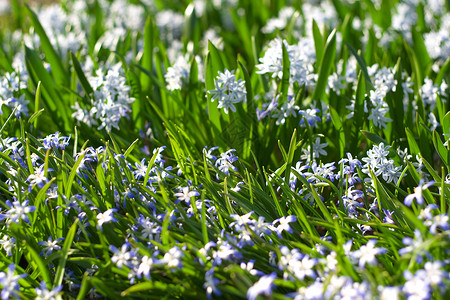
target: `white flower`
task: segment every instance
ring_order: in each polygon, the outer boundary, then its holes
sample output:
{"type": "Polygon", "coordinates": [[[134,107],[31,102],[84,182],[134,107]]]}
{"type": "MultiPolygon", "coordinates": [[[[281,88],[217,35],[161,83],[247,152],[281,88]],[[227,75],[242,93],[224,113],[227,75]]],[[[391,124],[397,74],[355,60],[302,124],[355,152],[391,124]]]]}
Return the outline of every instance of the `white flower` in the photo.
{"type": "Polygon", "coordinates": [[[293,230],[290,226],[289,223],[298,221],[297,220],[296,216],[290,215],[286,217],[284,217],[284,216],[280,218],[273,221],[272,225],[275,226],[276,224],[280,224],[273,230],[281,237],[281,233],[284,231],[291,233],[293,232],[293,230]]]}
{"type": "Polygon", "coordinates": [[[211,269],[205,273],[205,282],[203,286],[206,290],[207,296],[209,300],[211,298],[213,293],[217,295],[218,296],[222,295],[221,294],[220,290],[218,289],[219,281],[217,278],[214,278],[214,269],[211,269]]]}
{"type": "Polygon", "coordinates": [[[15,238],[11,237],[7,236],[9,235],[4,235],[0,241],[0,244],[5,251],[8,256],[12,256],[12,247],[13,249],[16,245],[16,241],[15,238]]]}
{"type": "Polygon", "coordinates": [[[65,239],[64,238],[64,237],[59,238],[53,241],[52,236],[49,236],[47,241],[42,241],[38,242],[38,245],[42,245],[46,247],[42,250],[41,255],[43,254],[46,258],[47,257],[54,251],[60,251],[61,249],[61,245],[60,247],[57,243],[65,239]]]}
{"type": "Polygon", "coordinates": [[[376,105],[378,106],[371,108],[371,113],[368,119],[373,121],[373,124],[377,127],[381,128],[382,127],[386,129],[386,123],[388,122],[392,122],[392,119],[384,116],[389,112],[389,108],[385,106],[381,105],[376,105]]]}
{"type": "Polygon", "coordinates": [[[20,287],[18,281],[23,278],[27,276],[27,274],[15,275],[14,276],[15,269],[15,265],[16,264],[13,263],[9,264],[7,272],[0,272],[0,286],[2,286],[1,297],[3,298],[1,299],[19,298],[19,296],[18,292],[20,291],[20,287]]]}
{"type": "Polygon", "coordinates": [[[114,222],[117,222],[117,219],[114,218],[113,213],[117,211],[116,209],[109,209],[103,213],[101,213],[97,214],[97,215],[98,224],[101,228],[104,223],[114,222]]]}
{"type": "Polygon", "coordinates": [[[174,90],[181,89],[184,82],[188,81],[190,68],[189,63],[186,57],[182,56],[178,56],[177,59],[173,65],[167,69],[167,73],[164,76],[167,83],[167,88],[170,90],[174,90]]]}
{"type": "Polygon", "coordinates": [[[336,73],[332,73],[328,78],[328,88],[332,90],[338,95],[340,95],[340,90],[345,88],[346,86],[342,83],[345,78],[336,73]]]}
{"type": "Polygon", "coordinates": [[[115,264],[120,269],[124,266],[126,266],[132,268],[134,263],[133,261],[137,259],[137,257],[136,250],[131,247],[129,243],[125,243],[121,246],[120,250],[114,246],[112,245],[109,246],[110,250],[113,252],[113,256],[111,258],[111,262],[115,264]],[[129,251],[128,248],[132,248],[129,251]]]}
{"type": "Polygon", "coordinates": [[[143,258],[142,256],[141,262],[139,265],[137,272],[138,279],[142,277],[143,274],[146,278],[146,279],[150,279],[150,271],[153,264],[154,263],[152,258],[147,257],[149,256],[144,256],[143,258]]]}
{"type": "Polygon", "coordinates": [[[245,82],[241,79],[237,80],[234,74],[234,71],[230,72],[229,70],[225,69],[224,73],[220,72],[219,73],[215,81],[215,89],[207,92],[213,95],[211,99],[212,102],[217,99],[218,101],[218,109],[223,108],[226,115],[230,109],[234,112],[236,112],[236,108],[233,104],[239,103],[245,101],[246,97],[245,82]]]}
{"type": "Polygon", "coordinates": [[[299,110],[299,114],[302,118],[300,121],[300,126],[305,127],[304,121],[306,120],[307,123],[312,127],[316,127],[318,122],[322,121],[321,120],[321,118],[319,116],[315,115],[321,111],[318,109],[307,109],[305,110],[299,110]]]}
{"type": "Polygon", "coordinates": [[[297,111],[299,110],[299,106],[295,105],[295,98],[293,97],[288,97],[288,101],[284,102],[279,110],[276,110],[272,117],[277,118],[276,123],[276,125],[284,124],[289,116],[292,115],[295,117],[297,116],[297,111]]]}
{"type": "Polygon", "coordinates": [[[200,195],[197,191],[193,190],[192,189],[191,191],[189,186],[181,188],[181,192],[176,193],[173,195],[179,199],[176,201],[183,201],[187,203],[188,204],[190,203],[190,199],[193,197],[199,196],[200,195]]]}
{"type": "Polygon", "coordinates": [[[380,297],[380,300],[399,300],[400,298],[400,288],[395,286],[379,286],[378,289],[380,297]]]}
{"type": "Polygon", "coordinates": [[[417,272],[417,273],[413,275],[408,270],[404,272],[404,276],[407,280],[403,286],[402,290],[406,295],[407,299],[429,299],[432,291],[430,286],[428,280],[422,276],[421,272],[417,272]]]}
{"type": "Polygon", "coordinates": [[[7,199],[6,204],[10,209],[5,213],[0,215],[0,220],[4,219],[5,217],[7,220],[7,224],[13,222],[17,224],[19,224],[20,220],[22,220],[27,223],[29,223],[29,218],[27,214],[36,210],[36,206],[28,206],[30,200],[26,200],[21,203],[18,201],[13,201],[11,204],[11,201],[7,199]]]}
{"type": "Polygon", "coordinates": [[[381,254],[387,252],[387,250],[383,248],[375,248],[376,240],[369,240],[367,244],[360,247],[360,249],[353,252],[352,255],[355,258],[359,259],[359,266],[360,268],[364,268],[366,264],[373,265],[377,262],[375,256],[379,254],[381,254]]]}
{"type": "Polygon", "coordinates": [[[440,125],[435,116],[431,111],[428,116],[428,122],[429,122],[431,126],[430,125],[430,130],[433,131],[439,126],[440,126],[440,125]]]}
{"type": "Polygon", "coordinates": [[[176,246],[174,246],[165,254],[162,260],[162,262],[166,264],[169,268],[174,268],[174,269],[183,267],[182,266],[182,258],[184,257],[184,253],[176,246]]]}
{"type": "MultiPolygon", "coordinates": [[[[281,9],[278,14],[278,17],[269,19],[266,25],[262,28],[262,32],[266,34],[273,33],[276,29],[280,30],[284,29],[292,17],[295,12],[294,8],[289,6],[286,6],[281,9]]],[[[301,23],[301,18],[297,18],[297,23],[301,23]]],[[[300,25],[302,24],[297,24],[300,25]]]]}
{"type": "Polygon", "coordinates": [[[58,295],[61,291],[63,287],[64,286],[60,285],[56,287],[52,290],[48,290],[47,286],[45,282],[46,281],[41,281],[40,288],[35,288],[36,296],[35,300],[56,300],[58,295]]]}
{"type": "Polygon", "coordinates": [[[316,276],[315,272],[313,268],[317,264],[317,260],[316,259],[312,259],[307,255],[305,255],[301,260],[297,260],[293,261],[290,265],[293,270],[295,276],[300,280],[304,280],[305,277],[315,278],[316,276]]]}
{"type": "Polygon", "coordinates": [[[311,150],[311,146],[309,145],[305,148],[307,149],[302,149],[303,155],[301,155],[301,159],[306,161],[307,165],[311,160],[311,152],[312,154],[312,159],[313,161],[321,156],[326,156],[328,152],[323,149],[328,146],[328,143],[320,143],[320,139],[321,138],[317,137],[312,146],[312,152],[311,150]]]}
{"type": "Polygon", "coordinates": [[[407,196],[404,200],[405,205],[410,206],[413,200],[416,199],[418,204],[423,204],[424,200],[422,194],[423,190],[424,190],[431,186],[436,182],[432,181],[425,184],[423,179],[421,179],[418,186],[414,188],[414,193],[407,196]]]}
{"type": "Polygon", "coordinates": [[[290,63],[289,71],[291,83],[296,82],[301,85],[305,84],[310,86],[314,85],[315,76],[313,73],[313,64],[315,61],[315,53],[312,39],[305,38],[300,41],[298,45],[289,45],[286,40],[276,39],[272,40],[269,44],[269,46],[263,57],[258,60],[262,63],[255,66],[258,70],[255,73],[260,74],[272,73],[272,78],[282,79],[283,75],[283,60],[282,43],[285,46],[290,63]]]}
{"type": "Polygon", "coordinates": [[[265,295],[270,296],[273,286],[273,282],[277,277],[276,273],[271,273],[270,275],[266,275],[261,277],[253,286],[249,288],[247,292],[247,296],[248,300],[256,300],[257,296],[262,294],[265,295]]]}

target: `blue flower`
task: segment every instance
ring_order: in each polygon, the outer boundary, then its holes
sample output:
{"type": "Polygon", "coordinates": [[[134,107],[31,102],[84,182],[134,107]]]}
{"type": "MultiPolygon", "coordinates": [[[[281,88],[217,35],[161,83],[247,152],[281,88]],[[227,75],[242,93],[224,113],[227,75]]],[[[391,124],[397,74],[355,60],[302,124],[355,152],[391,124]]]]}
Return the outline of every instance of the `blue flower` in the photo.
{"type": "Polygon", "coordinates": [[[292,234],[293,230],[290,226],[289,223],[298,221],[297,220],[297,218],[295,216],[291,215],[290,216],[284,217],[282,217],[273,221],[272,225],[274,226],[279,223],[279,224],[274,230],[278,235],[280,238],[283,231],[286,231],[292,234]]]}
{"type": "Polygon", "coordinates": [[[208,299],[211,299],[213,293],[218,296],[222,295],[222,294],[218,288],[217,286],[219,285],[219,280],[216,278],[214,278],[214,269],[211,269],[205,273],[205,282],[203,286],[206,290],[206,292],[208,299]]]}
{"type": "MultiPolygon", "coordinates": [[[[30,174],[27,179],[30,183],[29,188],[28,186],[28,190],[30,193],[32,189],[36,184],[39,188],[43,188],[43,186],[49,181],[47,177],[45,177],[45,172],[44,168],[45,166],[43,163],[42,165],[38,167],[39,168],[35,170],[34,174],[30,174]]],[[[47,169],[47,172],[54,171],[51,169],[47,169]]]]}
{"type": "Polygon", "coordinates": [[[104,223],[114,222],[116,222],[118,221],[115,217],[114,219],[113,213],[117,211],[117,209],[109,209],[103,213],[99,213],[97,216],[98,222],[98,224],[101,228],[104,223]]]}
{"type": "Polygon", "coordinates": [[[11,202],[10,200],[6,200],[6,205],[11,208],[4,214],[0,214],[0,220],[7,218],[7,223],[13,222],[17,224],[18,224],[20,220],[22,220],[29,224],[29,219],[27,214],[34,211],[37,208],[34,206],[28,206],[29,202],[30,201],[26,200],[21,203],[18,201],[11,202]]]}
{"type": "Polygon", "coordinates": [[[262,294],[268,296],[270,296],[273,288],[274,286],[273,282],[277,277],[276,273],[271,273],[270,275],[266,275],[261,277],[253,286],[248,289],[247,294],[247,298],[250,300],[256,300],[257,296],[262,294]]]}
{"type": "Polygon", "coordinates": [[[46,281],[41,281],[40,288],[35,288],[36,295],[37,293],[36,299],[43,300],[50,300],[57,299],[58,294],[62,291],[63,286],[61,285],[58,286],[51,290],[48,290],[47,286],[45,282],[46,281]]]}
{"type": "Polygon", "coordinates": [[[404,200],[405,205],[410,206],[411,206],[413,200],[416,199],[418,204],[423,204],[424,200],[422,194],[423,191],[434,184],[436,182],[432,181],[425,184],[423,179],[421,179],[418,186],[414,188],[414,193],[407,196],[404,200]]]}
{"type": "Polygon", "coordinates": [[[230,169],[237,171],[237,168],[232,164],[239,159],[232,152],[236,151],[235,149],[231,149],[223,153],[221,153],[219,158],[215,161],[215,166],[219,168],[219,170],[228,175],[230,169]]]}
{"type": "Polygon", "coordinates": [[[19,298],[18,291],[19,293],[20,287],[18,281],[23,278],[27,276],[29,274],[14,275],[15,269],[15,264],[11,263],[8,267],[8,268],[7,272],[0,272],[0,284],[2,287],[1,296],[2,300],[6,300],[12,298],[12,297],[17,298],[19,298]]]}
{"type": "Polygon", "coordinates": [[[62,150],[66,149],[64,148],[69,145],[69,141],[71,137],[70,134],[68,137],[60,136],[60,132],[57,132],[54,134],[49,135],[42,140],[43,145],[46,150],[53,148],[58,149],[56,148],[60,148],[62,150]]]}
{"type": "Polygon", "coordinates": [[[57,245],[57,243],[65,239],[64,238],[64,237],[59,238],[53,241],[52,236],[49,236],[47,241],[42,241],[38,242],[38,245],[43,245],[46,247],[41,251],[40,255],[44,254],[45,257],[48,257],[53,251],[57,251],[61,250],[61,246],[57,245]]]}
{"type": "Polygon", "coordinates": [[[305,127],[306,125],[304,124],[306,119],[306,122],[312,127],[316,127],[318,122],[322,121],[321,120],[321,118],[315,114],[321,111],[318,109],[307,109],[305,110],[299,110],[298,114],[302,117],[299,124],[300,126],[305,127]]]}

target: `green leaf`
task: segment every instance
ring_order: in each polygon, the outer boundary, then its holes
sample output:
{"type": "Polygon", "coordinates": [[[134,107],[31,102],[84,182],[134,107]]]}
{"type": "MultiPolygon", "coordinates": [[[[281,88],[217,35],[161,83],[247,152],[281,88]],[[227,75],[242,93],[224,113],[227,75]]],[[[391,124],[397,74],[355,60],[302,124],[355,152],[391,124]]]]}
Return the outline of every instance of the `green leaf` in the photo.
{"type": "Polygon", "coordinates": [[[68,199],[70,199],[71,193],[71,188],[78,170],[78,168],[83,160],[86,153],[84,150],[83,152],[78,158],[72,168],[65,186],[65,197],[68,199]]]}
{"type": "Polygon", "coordinates": [[[353,145],[357,144],[360,131],[363,126],[365,117],[364,108],[365,97],[366,91],[365,86],[365,82],[362,71],[360,71],[358,77],[358,82],[356,91],[355,104],[353,119],[354,120],[353,129],[353,145]]]}
{"type": "Polygon", "coordinates": [[[428,52],[421,33],[420,33],[416,30],[415,26],[411,26],[411,30],[413,41],[413,47],[417,61],[419,65],[421,70],[425,71],[429,68],[431,60],[428,54],[428,52]]]}
{"type": "Polygon", "coordinates": [[[410,153],[414,156],[419,154],[420,153],[420,149],[416,141],[416,139],[415,137],[409,128],[405,128],[406,133],[409,147],[410,153]]]}
{"type": "Polygon", "coordinates": [[[72,61],[72,64],[79,80],[82,87],[87,95],[93,95],[94,92],[84,73],[80,64],[77,58],[73,52],[70,52],[70,56],[72,61]]]}
{"type": "Polygon", "coordinates": [[[443,132],[445,134],[450,134],[450,112],[447,112],[441,121],[443,132]]]}
{"type": "Polygon", "coordinates": [[[325,47],[324,53],[320,63],[320,68],[318,78],[312,99],[320,101],[325,100],[322,98],[328,83],[328,78],[334,65],[335,58],[336,54],[336,30],[335,28],[328,37],[325,47]]]}
{"type": "Polygon", "coordinates": [[[46,283],[47,287],[51,287],[52,283],[48,266],[41,258],[37,249],[37,244],[30,234],[24,232],[23,228],[19,224],[11,223],[9,228],[17,241],[23,241],[24,243],[23,247],[27,250],[26,252],[30,257],[26,257],[31,266],[36,266],[39,273],[42,278],[46,283]]]}
{"type": "MultiPolygon", "coordinates": [[[[149,72],[153,72],[153,53],[154,47],[155,31],[153,19],[151,17],[147,17],[144,29],[144,45],[142,57],[141,62],[141,67],[149,71],[149,72]]],[[[143,92],[146,93],[150,92],[152,79],[144,74],[141,74],[140,79],[141,84],[143,92]]]]}
{"type": "Polygon", "coordinates": [[[281,89],[281,93],[284,100],[285,101],[287,101],[288,92],[290,80],[290,64],[289,55],[286,48],[286,46],[283,41],[282,44],[282,62],[283,66],[282,71],[283,75],[282,76],[281,89]]]}
{"type": "Polygon", "coordinates": [[[378,145],[378,144],[383,143],[385,145],[389,145],[386,140],[377,135],[364,130],[361,130],[361,133],[367,138],[373,142],[378,145]]]}
{"type": "Polygon", "coordinates": [[[423,82],[424,74],[425,70],[421,69],[418,59],[415,52],[413,51],[406,41],[404,41],[403,44],[405,48],[409,58],[413,72],[412,72],[415,79],[415,83],[417,87],[421,86],[423,82]]]}
{"type": "Polygon", "coordinates": [[[139,78],[135,72],[129,67],[126,75],[128,85],[131,87],[131,94],[135,99],[132,104],[132,119],[134,123],[135,128],[143,130],[144,128],[144,113],[146,101],[141,95],[142,92],[140,83],[139,78]]]}
{"type": "Polygon", "coordinates": [[[27,12],[32,22],[35,31],[38,35],[40,39],[40,44],[42,49],[45,54],[47,60],[51,66],[52,72],[57,83],[65,86],[69,86],[69,78],[60,58],[53,47],[45,31],[40,23],[38,18],[28,5],[25,5],[25,9],[27,12]]]}
{"type": "MultiPolygon", "coordinates": [[[[52,178],[51,180],[40,189],[35,199],[33,204],[36,208],[36,211],[40,211],[41,204],[44,200],[46,196],[46,193],[48,189],[53,183],[55,180],[55,178],[52,178]]],[[[33,226],[38,217],[38,213],[35,213],[32,218],[31,224],[33,226]]]]}
{"type": "Polygon", "coordinates": [[[422,161],[425,166],[427,170],[436,182],[441,182],[441,178],[436,171],[426,159],[421,156],[422,161]]]}
{"type": "Polygon", "coordinates": [[[313,18],[312,28],[313,32],[313,36],[315,48],[316,56],[317,60],[321,60],[323,56],[324,46],[324,40],[322,36],[319,28],[315,20],[313,18]]]}
{"type": "Polygon", "coordinates": [[[347,46],[351,53],[353,54],[357,61],[366,80],[366,84],[368,85],[369,89],[373,89],[374,88],[367,70],[367,66],[365,61],[352,46],[348,43],[346,43],[347,46]]]}
{"type": "Polygon", "coordinates": [[[445,75],[447,74],[448,76],[448,71],[450,67],[450,58],[448,58],[440,69],[440,70],[434,82],[435,84],[439,85],[441,84],[443,80],[445,75]]]}
{"type": "Polygon", "coordinates": [[[64,243],[61,251],[60,252],[61,256],[58,264],[54,280],[54,285],[55,287],[61,285],[63,280],[65,267],[66,265],[69,254],[69,251],[76,233],[77,227],[79,221],[78,217],[72,225],[67,234],[65,237],[64,243]]]}
{"type": "Polygon", "coordinates": [[[380,207],[380,213],[384,218],[384,214],[382,209],[387,209],[391,211],[396,211],[396,207],[393,202],[393,200],[389,195],[379,180],[375,175],[372,170],[370,172],[372,179],[374,183],[376,195],[378,200],[378,203],[380,207]]]}
{"type": "Polygon", "coordinates": [[[435,131],[437,130],[433,131],[433,143],[436,150],[439,155],[446,166],[448,166],[449,160],[448,162],[449,152],[447,149],[443,144],[441,140],[441,138],[437,131],[435,131]]]}
{"type": "Polygon", "coordinates": [[[254,140],[257,135],[257,127],[258,125],[256,111],[256,107],[254,101],[252,84],[250,76],[247,70],[243,64],[238,60],[238,64],[244,75],[245,84],[247,95],[246,93],[247,101],[247,110],[246,115],[241,118],[246,120],[248,131],[248,136],[244,141],[244,145],[243,149],[242,158],[246,160],[251,157],[251,150],[254,144],[254,140]]]}
{"type": "Polygon", "coordinates": [[[48,72],[44,67],[41,60],[36,52],[32,50],[25,46],[25,56],[27,63],[27,68],[30,74],[32,79],[37,86],[39,81],[41,82],[43,95],[43,101],[47,106],[54,116],[62,118],[60,120],[56,120],[60,126],[64,128],[66,132],[70,132],[72,127],[71,126],[72,121],[69,117],[67,113],[68,103],[65,102],[63,98],[54,87],[55,83],[52,78],[48,72]]]}
{"type": "Polygon", "coordinates": [[[330,105],[329,104],[329,108],[332,122],[334,126],[338,133],[339,148],[340,152],[339,153],[340,157],[343,157],[344,153],[345,145],[346,141],[345,138],[345,134],[340,117],[336,110],[330,105]]]}
{"type": "MultiPolygon", "coordinates": [[[[286,215],[285,210],[280,204],[276,194],[271,184],[268,184],[267,187],[273,200],[273,202],[275,205],[279,216],[284,216],[286,215]]],[[[263,171],[265,178],[266,182],[270,182],[267,172],[266,172],[263,167],[263,171]]]]}
{"type": "MultiPolygon", "coordinates": [[[[30,122],[28,123],[33,123],[32,119],[33,121],[34,119],[34,128],[37,128],[37,121],[38,121],[37,117],[38,117],[40,113],[38,115],[41,96],[41,82],[39,81],[36,89],[35,98],[35,113],[32,115],[28,121],[30,122]]],[[[44,109],[40,110],[43,111],[44,109]]]]}
{"type": "Polygon", "coordinates": [[[289,184],[291,168],[294,156],[297,146],[297,138],[296,129],[294,129],[291,139],[289,148],[288,152],[286,156],[286,163],[285,178],[285,182],[287,186],[289,184]]]}
{"type": "Polygon", "coordinates": [[[86,295],[89,291],[90,285],[90,280],[89,282],[90,277],[88,272],[86,272],[83,274],[83,278],[81,284],[76,300],[81,300],[86,299],[86,295]]]}
{"type": "MultiPolygon", "coordinates": [[[[222,61],[221,57],[216,47],[210,42],[208,42],[208,47],[209,51],[206,59],[205,78],[205,82],[207,91],[214,90],[215,88],[215,79],[219,71],[224,71],[224,65],[222,61]]],[[[219,110],[217,107],[217,103],[211,101],[211,95],[207,92],[208,106],[208,111],[209,119],[211,122],[219,132],[222,132],[222,126],[220,120],[220,115],[219,110]]]]}

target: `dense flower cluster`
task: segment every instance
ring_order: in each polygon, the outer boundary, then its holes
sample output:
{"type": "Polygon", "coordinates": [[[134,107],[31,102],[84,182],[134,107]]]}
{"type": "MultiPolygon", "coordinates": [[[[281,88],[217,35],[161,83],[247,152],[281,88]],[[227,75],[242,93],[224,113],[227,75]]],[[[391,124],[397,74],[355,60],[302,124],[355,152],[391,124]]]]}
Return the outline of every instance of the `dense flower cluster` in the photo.
{"type": "Polygon", "coordinates": [[[131,104],[135,99],[130,96],[130,88],[126,83],[126,78],[120,72],[120,63],[109,69],[105,76],[100,69],[96,75],[89,78],[89,81],[94,91],[94,94],[90,102],[90,108],[86,107],[82,108],[78,102],[71,108],[76,111],[72,115],[77,121],[85,123],[89,126],[98,125],[98,129],[106,129],[109,133],[113,127],[119,129],[119,122],[123,116],[129,118],[129,113],[131,110],[131,104]]]}
{"type": "Polygon", "coordinates": [[[236,80],[236,76],[232,73],[235,73],[226,69],[223,73],[220,71],[215,81],[215,90],[208,91],[212,96],[211,101],[218,100],[218,108],[222,108],[227,115],[229,110],[236,112],[236,107],[233,105],[245,101],[246,98],[245,83],[242,79],[236,80]]]}

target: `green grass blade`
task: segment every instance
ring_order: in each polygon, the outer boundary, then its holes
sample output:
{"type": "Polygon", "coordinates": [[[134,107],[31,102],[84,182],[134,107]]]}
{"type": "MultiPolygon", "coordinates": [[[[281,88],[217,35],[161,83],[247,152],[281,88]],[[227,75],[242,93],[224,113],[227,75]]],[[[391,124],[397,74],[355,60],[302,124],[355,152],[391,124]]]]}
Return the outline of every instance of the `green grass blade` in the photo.
{"type": "MultiPolygon", "coordinates": [[[[154,40],[155,36],[153,19],[150,17],[148,17],[145,24],[144,31],[144,46],[143,53],[141,61],[141,67],[153,73],[153,60],[154,40]]],[[[148,95],[150,91],[152,82],[151,78],[144,74],[140,74],[140,80],[143,92],[148,95]]]]}
{"type": "Polygon", "coordinates": [[[79,220],[78,218],[77,218],[72,225],[69,230],[66,236],[65,235],[64,243],[62,249],[60,253],[61,255],[57,268],[54,280],[54,285],[55,287],[61,285],[63,281],[65,266],[66,266],[70,248],[74,239],[78,224],[79,220]]]}
{"type": "Polygon", "coordinates": [[[320,68],[316,85],[313,95],[313,99],[319,101],[324,100],[323,95],[326,89],[328,81],[328,76],[329,76],[334,65],[335,58],[336,54],[336,30],[333,30],[331,34],[328,36],[327,41],[325,45],[324,53],[320,63],[320,68]]]}
{"type": "MultiPolygon", "coordinates": [[[[223,64],[218,54],[212,54],[216,52],[214,50],[210,50],[207,56],[206,61],[206,68],[205,78],[206,90],[211,90],[215,89],[215,78],[221,65],[223,68],[223,64]]],[[[222,126],[221,126],[219,110],[217,107],[217,103],[211,101],[211,95],[207,93],[207,99],[208,115],[212,125],[220,132],[222,131],[222,126]]],[[[216,48],[210,43],[212,49],[216,48]]]]}
{"type": "Polygon", "coordinates": [[[69,199],[71,195],[72,183],[73,185],[74,180],[78,170],[79,165],[80,165],[83,160],[85,155],[86,155],[86,152],[83,152],[78,158],[72,168],[65,186],[65,195],[67,199],[69,199]]]}
{"type": "Polygon", "coordinates": [[[38,35],[40,39],[41,47],[46,56],[46,58],[50,64],[55,78],[56,82],[64,86],[69,86],[69,82],[67,73],[63,66],[61,59],[53,47],[48,37],[37,16],[31,9],[28,5],[25,5],[25,9],[32,22],[35,31],[38,35]]]}
{"type": "Polygon", "coordinates": [[[330,105],[329,108],[332,122],[334,126],[338,133],[337,139],[338,137],[339,151],[340,158],[344,156],[345,143],[346,145],[345,133],[340,117],[336,110],[330,105]]]}
{"type": "Polygon", "coordinates": [[[281,89],[281,93],[284,100],[285,101],[287,101],[288,92],[290,81],[290,62],[289,55],[286,48],[286,46],[282,41],[282,71],[283,75],[282,76],[281,89]]]}
{"type": "Polygon", "coordinates": [[[323,55],[324,47],[324,40],[321,33],[319,28],[315,20],[313,20],[312,26],[314,43],[315,47],[316,58],[318,62],[322,59],[323,55]]]}
{"type": "Polygon", "coordinates": [[[38,82],[41,82],[43,95],[43,101],[47,106],[54,116],[56,116],[58,124],[68,132],[72,131],[71,130],[71,126],[72,122],[68,115],[68,106],[54,86],[55,84],[51,76],[48,72],[44,67],[41,60],[38,55],[35,51],[25,47],[25,57],[28,63],[27,64],[28,70],[31,76],[37,87],[38,82]]]}
{"type": "Polygon", "coordinates": [[[76,56],[73,52],[70,52],[70,56],[72,61],[72,64],[79,80],[82,87],[87,95],[93,95],[94,92],[82,69],[81,65],[76,56]]]}
{"type": "Polygon", "coordinates": [[[369,89],[373,89],[373,85],[372,85],[370,77],[367,70],[367,66],[365,61],[352,46],[348,43],[346,43],[347,46],[351,53],[353,54],[357,61],[366,80],[366,84],[368,84],[369,89]]]}

